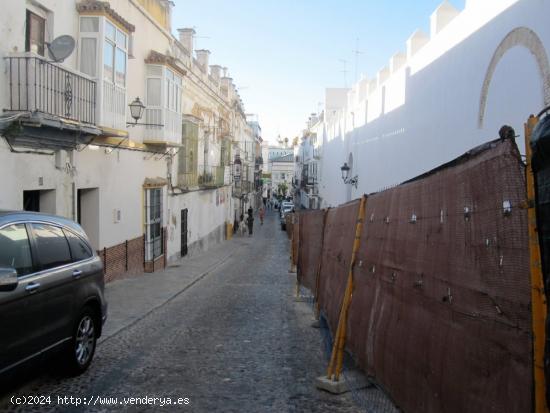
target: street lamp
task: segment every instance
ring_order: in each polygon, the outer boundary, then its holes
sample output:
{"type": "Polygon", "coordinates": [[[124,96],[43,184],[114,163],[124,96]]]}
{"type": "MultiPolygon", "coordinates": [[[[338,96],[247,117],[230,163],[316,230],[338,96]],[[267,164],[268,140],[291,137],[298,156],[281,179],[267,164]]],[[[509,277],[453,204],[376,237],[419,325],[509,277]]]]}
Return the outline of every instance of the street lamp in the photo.
{"type": "Polygon", "coordinates": [[[134,101],[131,103],[129,105],[131,115],[137,125],[138,120],[142,117],[145,106],[141,101],[139,97],[136,97],[134,101]]]}
{"type": "Polygon", "coordinates": [[[138,123],[138,120],[140,120],[146,107],[141,101],[139,97],[136,97],[129,105],[131,117],[134,119],[133,123],[127,121],[127,127],[139,125],[146,126],[151,126],[164,127],[164,124],[156,124],[138,123]]]}
{"type": "Polygon", "coordinates": [[[358,176],[356,175],[350,178],[349,176],[350,174],[350,168],[347,163],[343,163],[345,164],[339,169],[341,169],[342,177],[344,184],[349,184],[353,186],[357,189],[358,181],[358,176]]]}

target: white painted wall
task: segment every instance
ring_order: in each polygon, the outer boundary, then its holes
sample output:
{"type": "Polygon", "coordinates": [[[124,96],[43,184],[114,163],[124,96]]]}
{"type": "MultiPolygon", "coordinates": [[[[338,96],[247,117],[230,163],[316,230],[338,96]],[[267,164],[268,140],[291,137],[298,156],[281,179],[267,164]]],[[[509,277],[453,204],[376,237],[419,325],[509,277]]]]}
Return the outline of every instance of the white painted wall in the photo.
{"type": "Polygon", "coordinates": [[[167,226],[168,234],[168,259],[172,261],[179,258],[181,243],[181,210],[187,208],[188,212],[188,247],[205,237],[213,237],[215,231],[225,231],[225,223],[233,223],[233,216],[234,200],[231,195],[231,187],[224,187],[212,190],[190,192],[182,195],[170,196],[169,199],[167,226]]]}
{"type": "MultiPolygon", "coordinates": [[[[550,87],[545,91],[537,62],[531,51],[520,45],[510,48],[497,65],[488,89],[486,109],[482,126],[478,124],[482,88],[488,67],[498,46],[509,33],[520,27],[531,29],[542,42],[548,56],[550,49],[550,26],[547,18],[550,14],[550,2],[534,0],[514,0],[490,1],[472,0],[467,3],[466,9],[453,19],[383,82],[376,80],[364,81],[349,92],[347,102],[338,109],[331,98],[331,108],[326,107],[324,127],[321,193],[324,207],[346,202],[348,189],[342,182],[340,168],[352,152],[354,160],[354,174],[359,174],[359,187],[350,191],[353,198],[414,177],[456,157],[473,147],[497,137],[499,128],[505,124],[511,125],[519,136],[518,145],[523,148],[523,124],[529,115],[539,111],[550,102],[550,87]]],[[[334,93],[327,90],[327,101],[334,93]]]]}

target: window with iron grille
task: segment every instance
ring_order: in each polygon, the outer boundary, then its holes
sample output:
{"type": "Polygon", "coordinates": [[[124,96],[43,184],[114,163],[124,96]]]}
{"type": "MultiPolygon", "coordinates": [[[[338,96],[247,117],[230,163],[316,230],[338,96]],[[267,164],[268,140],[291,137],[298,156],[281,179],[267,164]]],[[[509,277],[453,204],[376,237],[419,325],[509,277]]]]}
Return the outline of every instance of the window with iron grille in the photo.
{"type": "Polygon", "coordinates": [[[162,223],[162,211],[163,207],[162,202],[162,188],[145,189],[145,261],[152,261],[163,254],[162,223]]]}

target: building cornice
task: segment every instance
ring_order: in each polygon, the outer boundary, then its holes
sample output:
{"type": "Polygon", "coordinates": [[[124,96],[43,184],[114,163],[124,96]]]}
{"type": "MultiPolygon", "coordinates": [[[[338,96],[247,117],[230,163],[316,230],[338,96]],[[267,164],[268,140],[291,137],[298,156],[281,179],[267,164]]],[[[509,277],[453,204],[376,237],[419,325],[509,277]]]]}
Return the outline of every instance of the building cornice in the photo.
{"type": "Polygon", "coordinates": [[[177,60],[173,57],[157,52],[158,51],[151,50],[149,54],[145,59],[145,64],[155,64],[167,66],[169,67],[183,76],[184,76],[188,73],[177,64],[177,60]]]}
{"type": "Polygon", "coordinates": [[[77,3],[76,8],[79,14],[84,15],[101,15],[106,16],[113,20],[118,25],[129,33],[133,33],[135,30],[135,26],[130,23],[126,20],[113,9],[111,7],[109,3],[105,1],[91,0],[85,0],[77,3]]]}

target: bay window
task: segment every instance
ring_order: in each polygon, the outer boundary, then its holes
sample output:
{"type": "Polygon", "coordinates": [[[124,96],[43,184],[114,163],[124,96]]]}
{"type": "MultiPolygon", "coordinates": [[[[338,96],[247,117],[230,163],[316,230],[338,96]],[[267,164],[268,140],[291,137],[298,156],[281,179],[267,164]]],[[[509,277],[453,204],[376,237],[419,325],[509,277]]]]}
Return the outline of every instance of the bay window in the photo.
{"type": "Polygon", "coordinates": [[[79,71],[97,80],[97,120],[99,125],[122,130],[125,126],[127,106],[126,95],[128,45],[128,32],[123,31],[122,26],[117,25],[106,16],[99,16],[81,15],[79,19],[79,38],[78,55],[79,71]]]}
{"type": "Polygon", "coordinates": [[[148,65],[147,70],[146,91],[147,89],[146,102],[146,107],[154,106],[180,113],[181,109],[182,78],[171,70],[163,66],[148,65]]]}
{"type": "Polygon", "coordinates": [[[145,105],[146,105],[146,123],[153,125],[164,125],[164,127],[154,126],[146,126],[149,133],[149,139],[165,142],[173,142],[179,144],[181,139],[182,123],[181,110],[182,112],[182,92],[183,80],[181,76],[166,66],[162,65],[148,64],[147,69],[145,105]]]}
{"type": "Polygon", "coordinates": [[[93,16],[80,16],[80,71],[92,77],[97,77],[98,73],[97,68],[97,63],[100,50],[97,49],[102,45],[103,64],[103,68],[102,72],[104,80],[121,87],[125,87],[127,70],[127,58],[128,36],[107,19],[103,17],[93,16]],[[103,31],[99,30],[103,25],[103,31]]]}

